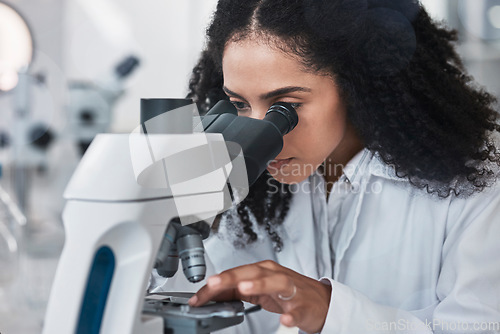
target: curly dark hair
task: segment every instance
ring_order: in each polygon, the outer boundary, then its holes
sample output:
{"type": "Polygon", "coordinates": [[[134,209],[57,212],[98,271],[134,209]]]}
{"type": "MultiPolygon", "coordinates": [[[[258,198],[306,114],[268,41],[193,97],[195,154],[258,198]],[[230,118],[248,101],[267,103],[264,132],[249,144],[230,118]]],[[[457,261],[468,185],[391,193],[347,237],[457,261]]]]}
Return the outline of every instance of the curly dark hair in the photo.
{"type": "MultiPolygon", "coordinates": [[[[465,197],[481,191],[495,181],[500,160],[498,149],[491,139],[493,134],[499,132],[498,115],[494,108],[495,98],[473,83],[472,78],[468,76],[454,47],[458,34],[431,20],[424,8],[415,0],[220,0],[209,29],[207,47],[194,70],[189,86],[189,95],[205,111],[220,99],[227,99],[222,89],[222,55],[227,42],[256,37],[273,47],[298,56],[305,68],[311,72],[330,75],[339,88],[347,110],[347,116],[367,149],[378,154],[385,163],[393,166],[398,176],[407,178],[412,185],[444,198],[452,195],[465,197]]],[[[240,205],[249,207],[258,216],[262,216],[266,197],[255,197],[263,191],[254,187],[249,197],[240,205]]],[[[271,206],[279,206],[284,201],[289,202],[291,195],[272,195],[271,206]]],[[[251,226],[243,214],[246,234],[252,235],[251,226]]],[[[268,182],[260,182],[257,187],[266,187],[268,182]]],[[[283,217],[284,210],[278,210],[283,217]]]]}

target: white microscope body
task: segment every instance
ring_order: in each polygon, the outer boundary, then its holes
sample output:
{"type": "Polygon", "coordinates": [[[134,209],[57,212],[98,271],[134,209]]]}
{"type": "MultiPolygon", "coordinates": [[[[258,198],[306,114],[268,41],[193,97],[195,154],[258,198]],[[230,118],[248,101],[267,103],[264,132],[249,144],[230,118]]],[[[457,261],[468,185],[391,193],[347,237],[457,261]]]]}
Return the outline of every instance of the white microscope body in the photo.
{"type": "Polygon", "coordinates": [[[96,333],[163,333],[163,321],[161,317],[145,316],[141,313],[149,277],[167,226],[172,218],[180,217],[183,225],[214,217],[227,206],[227,179],[232,167],[222,135],[199,133],[192,134],[148,135],[134,133],[130,135],[98,135],[83,158],[65,192],[67,202],[63,215],[66,237],[65,245],[53,285],[44,324],[43,334],[96,333]]]}
{"type": "MultiPolygon", "coordinates": [[[[206,333],[242,322],[245,311],[238,309],[236,313],[217,310],[199,323],[196,314],[191,314],[195,320],[194,328],[183,312],[169,311],[163,317],[157,316],[157,304],[148,303],[147,316],[142,314],[148,280],[162,241],[170,239],[171,235],[165,235],[166,228],[174,217],[183,225],[204,221],[211,225],[215,216],[247,197],[249,185],[265,170],[267,163],[278,155],[283,145],[283,137],[297,125],[298,117],[292,105],[282,102],[273,103],[263,120],[239,117],[233,105],[227,101],[220,101],[202,118],[193,117],[193,104],[166,112],[167,99],[142,99],[141,104],[141,128],[129,135],[98,135],[88,149],[67,188],[65,195],[67,202],[63,215],[66,232],[66,240],[53,285],[45,319],[44,334],[105,334],[109,333],[130,334],[162,334],[165,326],[174,326],[173,333],[206,333]],[[160,129],[165,124],[169,129],[160,129]]],[[[181,255],[182,259],[194,260],[185,272],[195,271],[192,281],[197,281],[205,276],[197,269],[205,265],[197,261],[204,255],[195,252],[192,256],[181,255]]],[[[195,244],[195,250],[202,247],[195,244]]]]}

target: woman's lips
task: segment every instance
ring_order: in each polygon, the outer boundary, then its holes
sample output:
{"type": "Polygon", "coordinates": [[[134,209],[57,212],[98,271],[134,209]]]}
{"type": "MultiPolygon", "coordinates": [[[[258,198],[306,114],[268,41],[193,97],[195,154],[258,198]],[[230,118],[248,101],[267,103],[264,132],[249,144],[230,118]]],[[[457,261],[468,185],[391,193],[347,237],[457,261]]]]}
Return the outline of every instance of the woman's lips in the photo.
{"type": "Polygon", "coordinates": [[[285,164],[286,165],[290,164],[291,160],[293,160],[293,158],[290,158],[286,159],[281,159],[273,160],[270,164],[269,162],[268,168],[275,169],[273,170],[278,170],[282,168],[285,164]]]}

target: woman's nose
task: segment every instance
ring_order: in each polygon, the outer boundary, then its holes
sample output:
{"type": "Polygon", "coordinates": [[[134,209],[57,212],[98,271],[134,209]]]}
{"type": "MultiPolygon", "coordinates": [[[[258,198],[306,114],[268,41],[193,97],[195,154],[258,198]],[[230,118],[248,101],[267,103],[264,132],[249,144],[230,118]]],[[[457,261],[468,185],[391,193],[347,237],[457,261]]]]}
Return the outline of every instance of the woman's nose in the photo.
{"type": "Polygon", "coordinates": [[[252,110],[249,116],[250,118],[259,119],[261,120],[265,117],[267,110],[262,109],[264,108],[260,108],[258,109],[252,109],[252,110]]]}

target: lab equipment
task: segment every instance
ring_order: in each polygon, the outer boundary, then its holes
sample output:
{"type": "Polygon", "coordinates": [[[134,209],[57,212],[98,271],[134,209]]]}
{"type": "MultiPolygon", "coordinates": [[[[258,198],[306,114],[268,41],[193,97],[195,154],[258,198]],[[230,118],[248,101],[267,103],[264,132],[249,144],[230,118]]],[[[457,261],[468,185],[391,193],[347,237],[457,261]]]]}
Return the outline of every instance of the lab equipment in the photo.
{"type": "Polygon", "coordinates": [[[204,257],[204,248],[202,240],[208,237],[210,228],[206,223],[202,222],[191,224],[187,226],[183,226],[179,219],[175,219],[170,222],[165,233],[165,237],[161,245],[156,258],[155,267],[160,275],[166,277],[173,277],[177,271],[179,266],[179,257],[181,258],[183,271],[187,279],[193,283],[199,282],[205,278],[206,268],[204,257]]]}
{"type": "MultiPolygon", "coordinates": [[[[31,89],[33,85],[38,83],[38,78],[30,74],[30,66],[33,60],[35,53],[33,33],[28,24],[21,14],[10,5],[0,1],[0,94],[14,90],[13,103],[14,117],[10,124],[0,124],[0,143],[0,149],[5,150],[7,146],[11,146],[11,159],[13,167],[14,189],[15,196],[21,210],[26,214],[27,200],[27,190],[29,186],[32,168],[43,167],[45,152],[51,141],[53,135],[45,124],[33,121],[31,113],[31,89]],[[37,141],[43,136],[43,140],[37,141]]],[[[9,119],[8,115],[2,114],[2,121],[9,119]]]]}
{"type": "MultiPolygon", "coordinates": [[[[149,126],[158,122],[158,116],[149,119],[131,134],[101,134],[96,137],[83,157],[65,192],[66,204],[63,215],[66,232],[66,240],[53,285],[45,319],[43,333],[172,333],[207,333],[215,328],[186,312],[181,319],[167,310],[153,314],[143,311],[145,293],[149,277],[169,223],[178,220],[183,227],[200,222],[210,225],[216,215],[228,209],[232,204],[231,192],[238,192],[242,201],[248,190],[247,168],[257,173],[269,161],[258,161],[254,159],[271,159],[279,153],[283,144],[282,135],[286,119],[295,112],[289,104],[274,108],[277,114],[263,121],[239,117],[230,102],[224,101],[205,117],[192,117],[192,104],[180,109],[185,110],[177,115],[176,110],[159,115],[182,120],[179,133],[159,134],[149,131],[149,126]],[[183,129],[192,128],[194,123],[197,132],[186,133],[183,129]],[[168,322],[169,318],[179,319],[180,323],[168,322]],[[194,324],[187,332],[185,326],[188,322],[194,324]],[[264,145],[256,149],[251,145],[264,145]],[[202,132],[204,128],[214,133],[202,132]]],[[[208,314],[210,319],[227,315],[217,323],[217,329],[242,321],[241,304],[237,304],[232,312],[208,314]]]]}
{"type": "Polygon", "coordinates": [[[95,82],[75,81],[69,83],[69,91],[68,116],[70,126],[68,128],[70,137],[76,141],[80,154],[84,153],[94,138],[97,134],[107,132],[112,120],[112,110],[116,102],[123,94],[125,90],[124,86],[126,77],[127,79],[139,65],[141,61],[136,57],[131,55],[122,60],[114,69],[112,73],[95,82]]]}
{"type": "MultiPolygon", "coordinates": [[[[229,101],[219,101],[207,114],[199,119],[195,117],[194,131],[203,131],[207,133],[221,133],[227,143],[228,152],[231,159],[235,158],[241,150],[245,161],[246,177],[249,185],[253,184],[266,168],[268,163],[279,154],[282,148],[282,137],[294,129],[298,122],[297,113],[289,103],[277,102],[270,107],[262,121],[246,117],[238,117],[236,109],[229,101]],[[237,145],[230,145],[233,141],[237,145]]],[[[202,240],[209,236],[209,226],[202,221],[185,227],[177,221],[172,221],[167,229],[155,262],[155,267],[160,275],[166,277],[172,277],[177,272],[179,255],[181,257],[183,270],[188,280],[194,283],[204,279],[206,270],[204,258],[204,249],[202,240]]],[[[169,117],[160,121],[166,111],[178,107],[188,106],[192,101],[188,99],[142,99],[141,104],[141,124],[147,124],[151,119],[155,120],[155,127],[149,126],[149,130],[142,129],[149,134],[164,131],[170,133],[174,131],[183,133],[188,130],[175,122],[182,117],[169,117]]],[[[245,197],[246,193],[233,196],[245,197]]],[[[242,175],[235,178],[241,180],[242,175]]]]}
{"type": "MultiPolygon", "coordinates": [[[[26,219],[8,193],[0,186],[0,274],[0,311],[10,305],[8,291],[11,285],[17,277],[19,269],[19,248],[22,234],[21,234],[23,226],[26,224],[26,219]]],[[[0,180],[2,176],[2,167],[0,164],[0,180]]]]}
{"type": "Polygon", "coordinates": [[[241,147],[245,161],[249,185],[253,184],[266,168],[269,162],[279,154],[283,145],[282,137],[295,128],[299,121],[297,113],[290,103],[282,102],[277,102],[270,107],[262,121],[256,119],[245,117],[238,117],[237,112],[233,105],[228,101],[223,100],[218,102],[202,119],[202,125],[205,132],[210,133],[219,133],[223,134],[225,140],[229,142],[235,142],[241,147]]]}
{"type": "Polygon", "coordinates": [[[245,309],[242,302],[236,301],[221,303],[210,302],[206,305],[202,307],[189,307],[188,300],[194,293],[170,292],[147,295],[143,310],[144,314],[158,315],[162,315],[165,321],[167,328],[175,328],[178,333],[207,333],[241,323],[243,320],[244,315],[257,311],[262,308],[258,305],[245,309]]]}
{"type": "Polygon", "coordinates": [[[0,266],[2,269],[0,272],[0,287],[6,286],[12,282],[17,274],[18,266],[18,241],[11,227],[12,223],[12,216],[9,203],[6,201],[6,197],[11,200],[1,187],[0,190],[0,266]]]}

